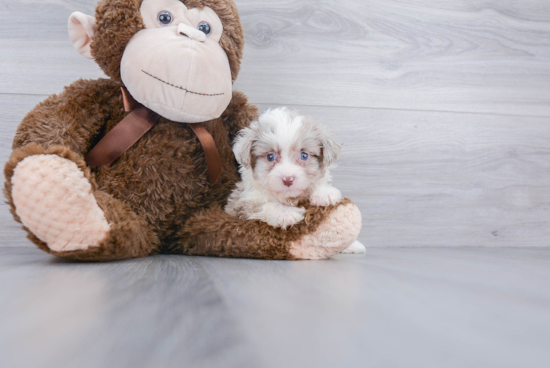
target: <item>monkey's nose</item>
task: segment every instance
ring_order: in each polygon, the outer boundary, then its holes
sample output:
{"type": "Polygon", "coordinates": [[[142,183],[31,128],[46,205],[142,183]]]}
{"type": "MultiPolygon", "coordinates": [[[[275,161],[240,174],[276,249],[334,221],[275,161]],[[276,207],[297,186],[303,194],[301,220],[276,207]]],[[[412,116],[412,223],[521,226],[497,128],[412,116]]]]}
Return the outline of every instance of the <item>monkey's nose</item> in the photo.
{"type": "Polygon", "coordinates": [[[295,179],[296,178],[292,176],[286,177],[286,176],[282,178],[283,184],[288,187],[292,186],[295,179]]]}
{"type": "Polygon", "coordinates": [[[178,23],[177,31],[179,35],[185,36],[191,39],[202,42],[206,41],[206,37],[205,33],[184,23],[180,23],[179,25],[178,23]]]}

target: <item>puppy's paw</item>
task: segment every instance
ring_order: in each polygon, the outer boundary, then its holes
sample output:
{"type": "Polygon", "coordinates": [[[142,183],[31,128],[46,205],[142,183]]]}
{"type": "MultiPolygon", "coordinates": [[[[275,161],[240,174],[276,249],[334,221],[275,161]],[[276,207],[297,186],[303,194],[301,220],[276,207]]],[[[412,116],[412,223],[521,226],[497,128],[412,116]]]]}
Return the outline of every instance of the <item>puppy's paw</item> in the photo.
{"type": "Polygon", "coordinates": [[[325,187],[319,188],[313,192],[310,198],[311,204],[317,206],[326,206],[338,204],[342,201],[342,194],[338,189],[331,186],[327,186],[325,187]]]}
{"type": "Polygon", "coordinates": [[[344,254],[361,254],[366,253],[366,249],[365,246],[358,241],[355,241],[347,248],[343,251],[341,252],[344,254]]]}
{"type": "Polygon", "coordinates": [[[305,208],[300,207],[283,207],[274,212],[268,220],[268,224],[274,227],[279,227],[285,229],[291,227],[304,219],[305,208]]]}

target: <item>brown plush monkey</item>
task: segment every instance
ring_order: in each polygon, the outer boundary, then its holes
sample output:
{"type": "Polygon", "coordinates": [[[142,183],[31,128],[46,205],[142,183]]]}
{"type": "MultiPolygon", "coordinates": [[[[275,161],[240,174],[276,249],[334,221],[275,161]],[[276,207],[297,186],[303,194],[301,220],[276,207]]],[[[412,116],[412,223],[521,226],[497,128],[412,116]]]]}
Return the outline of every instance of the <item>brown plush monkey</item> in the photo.
{"type": "Polygon", "coordinates": [[[13,144],[14,150],[5,168],[5,192],[16,220],[22,223],[30,239],[45,251],[64,258],[97,261],[115,260],[161,253],[278,259],[313,259],[324,258],[342,251],[356,239],[361,227],[361,218],[357,207],[347,199],[337,206],[315,207],[305,204],[307,210],[304,221],[288,230],[275,229],[264,223],[239,219],[228,215],[221,209],[239,176],[230,144],[237,132],[257,118],[257,111],[241,92],[232,92],[232,83],[238,75],[244,39],[236,5],[230,0],[101,0],[97,6],[95,18],[74,12],[69,21],[69,33],[75,48],[83,55],[94,59],[111,79],[80,80],[67,87],[61,94],[51,96],[32,110],[19,125],[13,144]],[[124,104],[121,87],[125,87],[139,108],[158,117],[157,122],[109,165],[95,166],[87,164],[84,158],[130,114],[124,104]],[[217,181],[210,176],[205,147],[194,132],[199,125],[213,138],[223,169],[217,181]]]}

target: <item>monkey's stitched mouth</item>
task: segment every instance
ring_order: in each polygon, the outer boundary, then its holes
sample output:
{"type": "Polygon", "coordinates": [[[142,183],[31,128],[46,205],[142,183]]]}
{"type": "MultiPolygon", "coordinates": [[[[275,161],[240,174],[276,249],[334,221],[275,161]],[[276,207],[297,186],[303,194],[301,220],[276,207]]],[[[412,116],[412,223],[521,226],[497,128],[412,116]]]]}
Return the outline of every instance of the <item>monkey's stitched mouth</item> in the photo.
{"type": "Polygon", "coordinates": [[[161,79],[143,70],[142,71],[143,73],[163,83],[173,87],[187,92],[193,94],[204,96],[218,96],[223,95],[226,93],[210,94],[202,93],[191,91],[187,89],[180,86],[177,86],[161,79]]]}

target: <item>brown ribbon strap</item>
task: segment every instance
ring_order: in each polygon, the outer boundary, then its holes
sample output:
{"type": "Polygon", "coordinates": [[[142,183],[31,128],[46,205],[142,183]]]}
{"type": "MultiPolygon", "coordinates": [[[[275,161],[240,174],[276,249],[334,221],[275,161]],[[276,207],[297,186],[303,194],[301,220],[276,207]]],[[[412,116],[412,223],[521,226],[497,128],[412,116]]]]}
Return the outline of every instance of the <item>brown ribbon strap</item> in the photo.
{"type": "Polygon", "coordinates": [[[201,123],[192,123],[188,124],[197,136],[204,150],[209,172],[209,177],[212,185],[214,185],[217,181],[221,175],[223,168],[223,164],[220,156],[215,144],[215,142],[212,136],[201,123]]]}
{"type": "Polygon", "coordinates": [[[137,108],[138,107],[142,105],[134,99],[133,96],[131,96],[129,92],[125,87],[121,87],[122,94],[123,98],[123,104],[125,112],[130,112],[137,108]]]}
{"type": "MultiPolygon", "coordinates": [[[[109,166],[140,139],[149,130],[158,122],[161,116],[135,101],[123,86],[122,91],[125,111],[132,111],[100,140],[98,144],[86,155],[85,159],[88,165],[97,166],[109,166]]],[[[208,168],[211,185],[214,185],[220,177],[223,170],[223,164],[213,138],[203,125],[199,123],[189,123],[191,128],[197,136],[204,150],[208,168]]]]}
{"type": "Polygon", "coordinates": [[[109,166],[140,139],[145,133],[151,129],[160,118],[159,115],[143,106],[141,106],[134,110],[114,127],[109,133],[105,135],[95,147],[87,154],[85,159],[88,164],[94,166],[109,166]]]}

